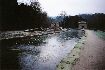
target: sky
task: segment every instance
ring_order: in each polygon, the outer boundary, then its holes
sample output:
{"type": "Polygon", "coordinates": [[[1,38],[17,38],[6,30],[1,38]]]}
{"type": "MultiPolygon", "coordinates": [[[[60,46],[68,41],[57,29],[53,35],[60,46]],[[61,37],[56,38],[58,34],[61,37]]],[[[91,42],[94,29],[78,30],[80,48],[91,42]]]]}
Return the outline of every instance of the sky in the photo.
{"type": "MultiPolygon", "coordinates": [[[[57,16],[63,11],[65,11],[67,15],[71,15],[74,16],[72,15],[85,14],[100,13],[105,13],[105,0],[38,0],[40,3],[43,11],[47,12],[48,16],[57,16]]],[[[18,0],[18,2],[22,2],[29,3],[30,0],[18,0]]]]}

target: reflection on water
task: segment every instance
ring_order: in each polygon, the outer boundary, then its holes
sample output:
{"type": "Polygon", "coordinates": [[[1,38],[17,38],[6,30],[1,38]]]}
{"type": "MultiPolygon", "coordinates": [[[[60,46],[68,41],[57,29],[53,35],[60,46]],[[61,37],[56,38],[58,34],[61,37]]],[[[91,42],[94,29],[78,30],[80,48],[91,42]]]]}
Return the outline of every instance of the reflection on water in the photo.
{"type": "Polygon", "coordinates": [[[78,39],[78,32],[74,30],[75,31],[62,32],[59,34],[47,35],[41,36],[37,36],[28,38],[24,38],[18,39],[20,38],[15,39],[0,41],[2,42],[1,47],[2,45],[2,69],[4,69],[6,70],[5,66],[9,70],[9,69],[16,70],[55,70],[56,66],[60,61],[60,60],[66,56],[67,56],[68,52],[69,54],[71,49],[72,50],[76,43],[78,39]]]}

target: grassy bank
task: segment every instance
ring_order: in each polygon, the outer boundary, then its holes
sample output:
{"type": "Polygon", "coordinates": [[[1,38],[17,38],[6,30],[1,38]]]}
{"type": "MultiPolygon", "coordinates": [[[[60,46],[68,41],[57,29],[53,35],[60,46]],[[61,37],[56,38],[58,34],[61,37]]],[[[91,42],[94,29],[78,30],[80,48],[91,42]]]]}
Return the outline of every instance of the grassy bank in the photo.
{"type": "Polygon", "coordinates": [[[80,58],[80,54],[81,48],[84,46],[82,46],[84,43],[86,39],[85,35],[84,38],[83,36],[75,46],[71,52],[69,53],[67,57],[63,58],[59,64],[57,66],[56,70],[72,70],[73,64],[74,66],[77,60],[78,62],[79,56],[80,58]]]}
{"type": "Polygon", "coordinates": [[[101,31],[97,30],[99,31],[95,31],[96,35],[100,38],[104,39],[105,41],[105,32],[101,31]]]}

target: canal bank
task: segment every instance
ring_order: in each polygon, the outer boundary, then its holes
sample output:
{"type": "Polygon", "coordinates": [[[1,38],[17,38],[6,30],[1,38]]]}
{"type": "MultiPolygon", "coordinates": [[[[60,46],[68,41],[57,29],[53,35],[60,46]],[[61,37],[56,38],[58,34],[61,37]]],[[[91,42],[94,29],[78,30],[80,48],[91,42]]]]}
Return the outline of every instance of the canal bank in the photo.
{"type": "Polygon", "coordinates": [[[72,68],[76,63],[79,59],[81,50],[85,47],[82,46],[84,45],[86,40],[86,36],[85,36],[81,37],[81,38],[75,46],[71,51],[72,52],[68,53],[68,55],[60,61],[60,63],[56,66],[56,70],[72,70],[72,68]]]}

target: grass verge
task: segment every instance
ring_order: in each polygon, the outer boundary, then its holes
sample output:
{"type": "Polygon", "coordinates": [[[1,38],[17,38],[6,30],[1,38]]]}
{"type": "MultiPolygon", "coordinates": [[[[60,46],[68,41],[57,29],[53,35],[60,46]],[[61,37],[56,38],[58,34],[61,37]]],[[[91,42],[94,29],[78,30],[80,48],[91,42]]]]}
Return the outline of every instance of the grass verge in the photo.
{"type": "Polygon", "coordinates": [[[80,52],[83,46],[81,46],[85,43],[86,37],[84,35],[75,46],[71,52],[69,53],[67,57],[62,59],[60,63],[56,66],[56,70],[72,70],[73,65],[75,65],[78,60],[80,56],[80,52]]]}
{"type": "Polygon", "coordinates": [[[96,35],[100,38],[105,40],[105,32],[98,30],[99,31],[95,31],[96,35]]]}

